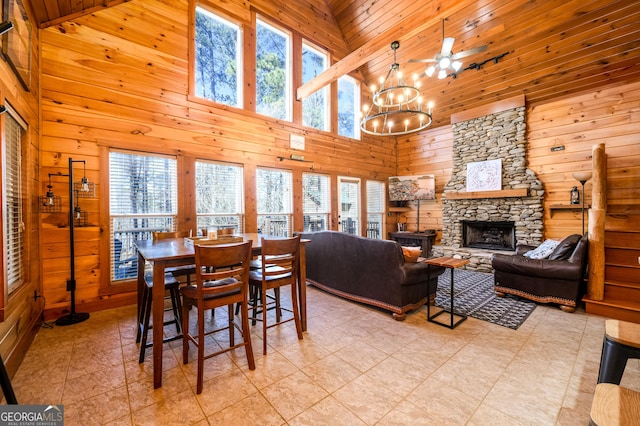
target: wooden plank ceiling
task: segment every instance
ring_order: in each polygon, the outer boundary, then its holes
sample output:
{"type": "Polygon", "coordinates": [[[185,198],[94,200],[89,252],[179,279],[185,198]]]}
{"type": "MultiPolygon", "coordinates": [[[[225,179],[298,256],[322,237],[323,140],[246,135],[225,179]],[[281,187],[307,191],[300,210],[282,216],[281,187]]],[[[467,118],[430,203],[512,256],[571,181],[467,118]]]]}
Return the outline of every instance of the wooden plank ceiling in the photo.
{"type": "MultiPolygon", "coordinates": [[[[460,72],[457,77],[440,80],[423,76],[421,80],[425,99],[435,101],[434,126],[448,124],[451,114],[523,93],[531,104],[615,83],[621,84],[640,79],[640,2],[626,0],[537,0],[316,0],[326,2],[348,47],[353,53],[334,66],[329,82],[339,76],[334,70],[357,69],[369,85],[386,74],[393,59],[390,43],[397,39],[402,43],[397,52],[397,60],[404,74],[423,73],[426,65],[406,62],[410,59],[433,58],[442,46],[442,17],[444,21],[444,37],[455,37],[453,53],[487,45],[486,51],[463,59],[463,68],[477,63],[483,66],[460,72]],[[491,59],[503,55],[496,63],[491,59]]],[[[28,0],[31,4],[37,21],[42,29],[108,7],[116,7],[125,0],[28,0]]]]}

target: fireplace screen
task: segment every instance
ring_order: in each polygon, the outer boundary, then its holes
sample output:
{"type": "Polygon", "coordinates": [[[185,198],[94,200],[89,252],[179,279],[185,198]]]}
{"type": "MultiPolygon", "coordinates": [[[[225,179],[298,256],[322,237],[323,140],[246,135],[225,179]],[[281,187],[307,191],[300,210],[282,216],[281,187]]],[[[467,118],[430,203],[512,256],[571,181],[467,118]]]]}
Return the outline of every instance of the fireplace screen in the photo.
{"type": "Polygon", "coordinates": [[[463,232],[462,234],[464,247],[498,250],[515,250],[515,222],[511,221],[498,222],[492,221],[466,221],[462,221],[463,232]]]}

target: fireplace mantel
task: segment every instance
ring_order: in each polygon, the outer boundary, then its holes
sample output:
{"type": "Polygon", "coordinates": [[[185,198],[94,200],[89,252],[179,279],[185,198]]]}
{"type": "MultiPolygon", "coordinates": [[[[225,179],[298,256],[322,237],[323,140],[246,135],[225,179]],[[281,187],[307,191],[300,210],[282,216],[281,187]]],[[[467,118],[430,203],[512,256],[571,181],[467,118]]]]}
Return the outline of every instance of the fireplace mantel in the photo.
{"type": "Polygon", "coordinates": [[[446,198],[450,200],[459,199],[469,199],[492,198],[503,198],[520,197],[524,197],[528,196],[528,188],[519,188],[517,189],[512,189],[489,191],[461,192],[445,192],[446,198]]]}

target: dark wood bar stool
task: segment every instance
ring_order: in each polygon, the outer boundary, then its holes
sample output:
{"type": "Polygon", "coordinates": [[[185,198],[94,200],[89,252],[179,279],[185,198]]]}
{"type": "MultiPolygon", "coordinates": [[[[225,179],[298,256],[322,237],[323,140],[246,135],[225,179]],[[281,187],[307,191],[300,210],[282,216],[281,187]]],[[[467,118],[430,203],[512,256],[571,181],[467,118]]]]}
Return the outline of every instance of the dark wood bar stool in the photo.
{"type": "Polygon", "coordinates": [[[598,383],[611,383],[619,385],[626,365],[629,358],[634,359],[640,358],[640,324],[616,320],[607,320],[605,323],[605,334],[598,378],[598,383]]]}

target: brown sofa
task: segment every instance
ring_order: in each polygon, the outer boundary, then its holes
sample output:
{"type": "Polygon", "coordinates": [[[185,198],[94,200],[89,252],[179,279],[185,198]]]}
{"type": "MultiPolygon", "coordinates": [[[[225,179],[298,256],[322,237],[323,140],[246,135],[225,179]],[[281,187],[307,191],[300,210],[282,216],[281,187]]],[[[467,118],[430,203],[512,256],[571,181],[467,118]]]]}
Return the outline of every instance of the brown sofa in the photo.
{"type": "MultiPolygon", "coordinates": [[[[300,234],[302,238],[312,240],[306,246],[306,257],[307,277],[310,284],[331,293],[348,299],[382,308],[391,311],[395,320],[404,320],[407,312],[419,308],[429,299],[427,292],[427,265],[421,262],[413,263],[405,263],[401,245],[394,241],[370,239],[332,230],[300,234]]],[[[444,272],[444,268],[431,266],[431,293],[435,292],[438,276],[444,272]]]]}
{"type": "Polygon", "coordinates": [[[585,289],[583,281],[587,263],[588,236],[575,234],[564,239],[546,259],[531,259],[522,255],[536,247],[525,245],[517,245],[515,255],[501,254],[493,254],[492,259],[492,266],[494,270],[494,290],[498,296],[503,296],[508,293],[543,303],[557,303],[563,311],[573,312],[580,301],[585,289]]]}

